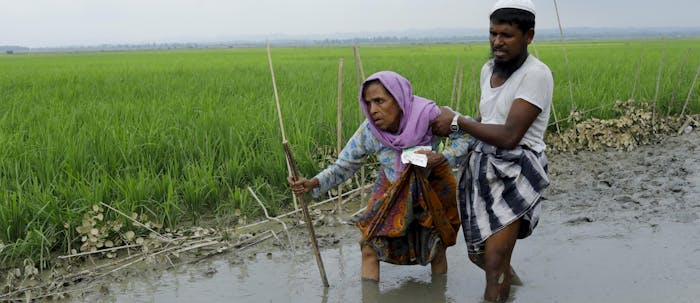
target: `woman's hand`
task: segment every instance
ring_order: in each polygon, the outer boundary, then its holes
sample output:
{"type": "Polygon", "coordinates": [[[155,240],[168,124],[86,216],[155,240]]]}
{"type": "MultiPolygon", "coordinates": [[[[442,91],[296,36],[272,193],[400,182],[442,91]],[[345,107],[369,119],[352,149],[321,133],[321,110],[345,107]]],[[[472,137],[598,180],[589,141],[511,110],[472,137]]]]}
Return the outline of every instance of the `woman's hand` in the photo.
{"type": "Polygon", "coordinates": [[[294,194],[298,195],[310,192],[314,188],[318,187],[319,183],[317,177],[310,180],[305,178],[301,178],[295,182],[292,176],[288,176],[288,181],[291,188],[294,194]]]}
{"type": "Polygon", "coordinates": [[[425,154],[427,157],[427,164],[426,169],[431,169],[440,164],[446,161],[446,159],[442,153],[437,153],[430,151],[416,151],[417,154],[425,154]]]}

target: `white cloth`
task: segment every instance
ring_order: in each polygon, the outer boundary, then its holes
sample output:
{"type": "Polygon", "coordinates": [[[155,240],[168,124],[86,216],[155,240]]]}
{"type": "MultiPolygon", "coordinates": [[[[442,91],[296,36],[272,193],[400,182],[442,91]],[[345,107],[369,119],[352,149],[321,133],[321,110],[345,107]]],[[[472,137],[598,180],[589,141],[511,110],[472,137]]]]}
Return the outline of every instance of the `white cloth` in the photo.
{"type": "Polygon", "coordinates": [[[550,69],[543,63],[530,54],[521,67],[512,74],[501,86],[492,88],[490,83],[493,60],[489,60],[482,68],[480,81],[481,89],[480,112],[482,124],[505,124],[513,102],[517,99],[522,99],[540,108],[541,112],[520,141],[518,145],[525,145],[537,152],[541,152],[545,150],[544,134],[549,121],[553,90],[553,78],[550,69]]]}
{"type": "Polygon", "coordinates": [[[432,151],[432,146],[413,146],[415,147],[408,148],[403,150],[401,156],[401,162],[404,164],[412,163],[413,164],[422,167],[427,167],[427,155],[423,154],[415,153],[418,151],[432,151]]]}
{"type": "Polygon", "coordinates": [[[494,5],[491,10],[490,14],[499,9],[504,8],[514,8],[524,10],[530,12],[536,16],[534,3],[530,0],[498,0],[494,5]]]}

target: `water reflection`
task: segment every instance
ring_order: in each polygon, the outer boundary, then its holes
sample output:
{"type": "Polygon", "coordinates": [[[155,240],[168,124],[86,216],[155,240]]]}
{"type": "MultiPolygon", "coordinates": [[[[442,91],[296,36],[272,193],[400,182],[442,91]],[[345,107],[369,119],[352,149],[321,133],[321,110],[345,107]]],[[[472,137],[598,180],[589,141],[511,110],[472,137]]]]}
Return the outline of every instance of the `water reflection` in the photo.
{"type": "Polygon", "coordinates": [[[371,303],[380,302],[384,303],[399,302],[452,302],[446,297],[447,285],[447,275],[433,275],[430,282],[413,280],[414,279],[407,280],[401,283],[398,287],[394,287],[384,292],[380,291],[379,283],[368,280],[363,280],[361,285],[362,291],[362,303],[371,303]]]}

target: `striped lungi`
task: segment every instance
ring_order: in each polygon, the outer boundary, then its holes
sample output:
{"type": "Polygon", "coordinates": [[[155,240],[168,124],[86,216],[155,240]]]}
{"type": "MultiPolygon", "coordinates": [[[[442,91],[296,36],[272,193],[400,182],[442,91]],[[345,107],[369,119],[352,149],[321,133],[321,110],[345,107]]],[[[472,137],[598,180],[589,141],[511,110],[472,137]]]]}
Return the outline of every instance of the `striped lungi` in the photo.
{"type": "Polygon", "coordinates": [[[512,150],[500,149],[482,142],[478,142],[473,146],[465,160],[457,191],[462,227],[469,253],[483,253],[484,243],[488,237],[520,218],[524,218],[518,234],[518,239],[526,238],[530,235],[537,224],[539,219],[541,193],[549,184],[547,173],[547,159],[544,153],[537,153],[528,148],[519,146],[512,150]]]}

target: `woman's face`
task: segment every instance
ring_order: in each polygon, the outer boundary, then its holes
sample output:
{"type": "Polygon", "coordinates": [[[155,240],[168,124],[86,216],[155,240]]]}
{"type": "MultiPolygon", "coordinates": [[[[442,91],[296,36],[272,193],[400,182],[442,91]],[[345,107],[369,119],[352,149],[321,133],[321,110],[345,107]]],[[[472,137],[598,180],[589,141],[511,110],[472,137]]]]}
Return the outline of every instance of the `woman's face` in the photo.
{"type": "Polygon", "coordinates": [[[364,91],[364,98],[369,113],[377,128],[391,133],[395,133],[398,131],[402,114],[401,109],[392,95],[386,90],[382,84],[378,82],[375,82],[368,85],[364,91]]]}

